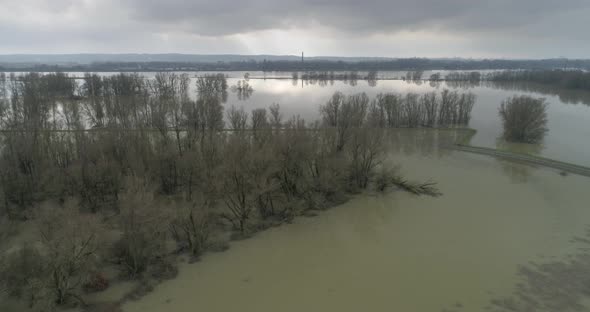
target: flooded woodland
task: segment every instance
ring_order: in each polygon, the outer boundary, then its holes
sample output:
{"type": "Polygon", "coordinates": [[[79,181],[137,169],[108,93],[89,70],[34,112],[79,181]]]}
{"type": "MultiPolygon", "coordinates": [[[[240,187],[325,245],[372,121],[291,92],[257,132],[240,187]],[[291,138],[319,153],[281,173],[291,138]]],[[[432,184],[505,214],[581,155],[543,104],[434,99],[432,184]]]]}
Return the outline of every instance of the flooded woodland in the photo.
{"type": "Polygon", "coordinates": [[[182,311],[493,311],[590,311],[590,193],[590,178],[545,167],[453,150],[455,143],[496,149],[590,167],[590,92],[524,82],[428,80],[438,72],[411,73],[399,72],[337,73],[332,79],[306,73],[225,72],[220,76],[191,72],[183,75],[146,73],[140,78],[122,75],[105,84],[104,79],[118,74],[102,73],[84,78],[85,73],[68,73],[72,78],[53,85],[36,76],[5,77],[1,98],[2,140],[0,174],[2,179],[1,240],[3,279],[13,283],[0,289],[0,311],[182,311]],[[538,144],[506,142],[499,112],[502,102],[519,95],[545,99],[546,130],[538,144]]]}

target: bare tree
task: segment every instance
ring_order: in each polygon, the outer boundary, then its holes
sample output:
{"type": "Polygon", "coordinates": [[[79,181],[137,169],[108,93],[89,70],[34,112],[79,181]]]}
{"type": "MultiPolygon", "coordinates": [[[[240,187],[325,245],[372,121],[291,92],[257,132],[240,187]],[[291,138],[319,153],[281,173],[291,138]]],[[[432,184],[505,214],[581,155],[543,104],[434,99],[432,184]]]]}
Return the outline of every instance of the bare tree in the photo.
{"type": "Polygon", "coordinates": [[[320,106],[320,112],[322,116],[324,122],[326,126],[331,127],[337,127],[338,123],[338,119],[340,112],[340,108],[345,99],[345,95],[340,92],[335,92],[332,96],[330,100],[324,105],[320,106]]]}
{"type": "Polygon", "coordinates": [[[244,111],[243,107],[240,107],[240,109],[238,109],[234,106],[232,106],[227,112],[227,118],[229,122],[230,126],[233,130],[243,131],[247,128],[248,118],[248,113],[244,111]]]}
{"type": "Polygon", "coordinates": [[[349,139],[351,134],[351,129],[361,127],[363,124],[366,118],[369,101],[368,96],[364,93],[357,94],[348,96],[341,106],[339,112],[337,128],[337,140],[336,151],[342,151],[346,143],[349,139]]]}
{"type": "Polygon", "coordinates": [[[254,208],[253,203],[255,185],[251,174],[252,166],[252,162],[250,148],[248,142],[238,137],[232,137],[228,149],[224,152],[227,157],[224,166],[224,175],[228,178],[224,179],[222,188],[224,193],[223,200],[230,213],[227,217],[232,223],[234,228],[238,229],[241,233],[245,233],[248,221],[254,208]]]}
{"type": "Polygon", "coordinates": [[[400,95],[391,93],[381,94],[377,95],[377,100],[380,104],[379,105],[383,107],[385,111],[387,123],[387,127],[393,128],[401,126],[402,120],[402,101],[400,95]]]}
{"type": "Polygon", "coordinates": [[[386,113],[385,102],[379,98],[372,100],[368,110],[367,124],[372,127],[383,128],[387,126],[387,118],[386,113]]]}
{"type": "Polygon", "coordinates": [[[458,106],[458,111],[457,124],[461,125],[465,125],[469,124],[471,117],[471,113],[475,103],[476,99],[476,95],[470,92],[466,94],[461,94],[459,99],[458,106]]]}
{"type": "Polygon", "coordinates": [[[431,92],[425,94],[421,96],[421,104],[424,110],[424,125],[428,127],[432,127],[436,126],[437,119],[438,107],[439,103],[437,101],[437,97],[435,92],[431,92]]]}
{"type": "Polygon", "coordinates": [[[378,77],[378,73],[376,70],[372,70],[368,72],[367,79],[368,84],[370,87],[374,87],[377,85],[378,77]]]}
{"type": "Polygon", "coordinates": [[[350,160],[350,181],[353,188],[366,189],[373,176],[375,168],[381,163],[381,158],[383,151],[383,134],[382,130],[362,128],[358,128],[353,131],[350,145],[348,149],[350,160]]]}
{"type": "Polygon", "coordinates": [[[406,119],[407,126],[411,128],[416,128],[420,126],[422,122],[423,108],[420,104],[418,95],[413,93],[407,93],[404,102],[404,111],[406,119]]]}
{"type": "Polygon", "coordinates": [[[454,123],[457,118],[457,108],[456,110],[458,99],[458,93],[455,91],[452,92],[446,89],[441,92],[441,102],[439,108],[439,119],[438,126],[446,127],[454,124],[454,123]]]}
{"type": "Polygon", "coordinates": [[[37,221],[42,249],[45,259],[47,268],[46,275],[46,287],[53,293],[53,297],[58,305],[66,303],[68,299],[73,298],[84,304],[79,292],[83,283],[87,280],[98,254],[101,235],[99,224],[95,216],[81,215],[73,208],[69,207],[62,209],[43,210],[39,216],[37,221]]]}
{"type": "Polygon", "coordinates": [[[238,99],[241,100],[246,100],[251,96],[254,91],[253,87],[251,86],[247,80],[239,80],[236,85],[232,86],[231,89],[233,92],[237,93],[238,99]]]}
{"type": "Polygon", "coordinates": [[[265,108],[260,108],[252,110],[251,117],[251,126],[254,131],[261,129],[263,129],[268,128],[269,124],[267,117],[267,112],[265,108]]]}
{"type": "Polygon", "coordinates": [[[282,122],[283,116],[280,112],[280,105],[277,103],[273,103],[270,107],[269,109],[270,113],[270,121],[269,121],[272,128],[276,129],[280,129],[282,126],[282,122]]]}
{"type": "Polygon", "coordinates": [[[83,106],[86,114],[90,120],[92,127],[103,127],[105,122],[105,111],[103,100],[103,81],[99,75],[87,73],[84,76],[84,81],[81,87],[81,92],[85,99],[83,102],[83,106]]]}
{"type": "Polygon", "coordinates": [[[546,115],[547,105],[544,98],[533,98],[529,96],[521,95],[506,99],[501,105],[499,112],[504,128],[504,136],[507,140],[512,141],[528,143],[538,143],[543,139],[547,131],[547,113],[546,115]]]}
{"type": "Polygon", "coordinates": [[[187,203],[183,203],[175,209],[175,214],[170,225],[173,238],[183,247],[188,248],[193,256],[197,257],[201,255],[205,249],[209,238],[211,227],[210,223],[212,219],[210,212],[212,202],[206,200],[195,201],[187,203]]]}
{"type": "Polygon", "coordinates": [[[150,263],[157,257],[161,256],[166,253],[165,245],[168,228],[169,212],[154,205],[153,195],[150,196],[150,192],[146,191],[142,182],[138,182],[130,189],[122,200],[120,220],[122,233],[120,240],[114,245],[114,252],[123,268],[124,273],[133,278],[146,271],[150,263]]]}

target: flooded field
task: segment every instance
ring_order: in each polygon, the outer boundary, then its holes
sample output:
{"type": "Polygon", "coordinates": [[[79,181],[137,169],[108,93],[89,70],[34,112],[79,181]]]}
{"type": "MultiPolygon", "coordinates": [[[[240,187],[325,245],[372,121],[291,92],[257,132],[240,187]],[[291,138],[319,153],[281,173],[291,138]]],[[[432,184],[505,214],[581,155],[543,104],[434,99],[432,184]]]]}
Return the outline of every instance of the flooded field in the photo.
{"type": "MultiPolygon", "coordinates": [[[[294,222],[259,233],[252,238],[231,243],[230,249],[222,253],[208,253],[196,264],[181,263],[178,276],[159,285],[145,296],[135,301],[126,301],[121,308],[126,312],[196,311],[436,311],[441,312],[478,311],[584,311],[589,309],[590,255],[584,248],[590,241],[584,238],[590,225],[589,194],[590,179],[572,174],[441,148],[464,139],[469,131],[453,129],[389,129],[386,164],[400,166],[403,176],[415,181],[435,181],[443,195],[435,198],[419,197],[400,191],[382,194],[369,192],[358,195],[346,203],[312,217],[298,217],[294,222]]],[[[291,73],[251,73],[248,83],[254,91],[245,95],[229,91],[223,104],[226,110],[232,106],[243,107],[247,112],[279,103],[284,117],[299,115],[309,122],[319,119],[319,107],[338,91],[348,95],[365,91],[371,98],[382,92],[423,93],[447,89],[471,92],[477,96],[469,127],[476,130],[468,144],[536,155],[590,167],[590,145],[586,142],[590,134],[590,93],[530,85],[467,84],[448,82],[406,82],[398,79],[313,82],[289,79],[291,73]],[[502,129],[498,108],[504,99],[519,94],[547,98],[549,131],[542,144],[509,144],[501,139],[502,129]]],[[[115,282],[108,290],[90,296],[89,303],[117,302],[137,286],[132,282],[115,282]]],[[[230,87],[243,82],[244,72],[227,73],[230,87]]],[[[399,78],[404,73],[384,72],[380,78],[399,78]]]]}
{"type": "MultiPolygon", "coordinates": [[[[590,199],[587,190],[590,183],[587,178],[575,176],[560,176],[558,172],[499,161],[489,157],[437,150],[432,144],[452,138],[453,132],[408,131],[392,140],[393,146],[389,161],[402,165],[403,172],[414,178],[437,181],[444,196],[437,198],[421,198],[400,192],[383,195],[364,195],[313,218],[299,218],[293,223],[261,233],[248,240],[234,243],[226,253],[206,255],[199,264],[182,264],[179,276],[158,286],[155,291],[138,301],[125,304],[122,309],[127,312],[192,311],[358,311],[504,311],[500,306],[526,276],[518,275],[519,267],[533,261],[562,261],[567,254],[578,252],[578,246],[571,238],[584,235],[590,214],[586,204],[590,199]]],[[[545,295],[532,293],[532,297],[545,295]]]]}

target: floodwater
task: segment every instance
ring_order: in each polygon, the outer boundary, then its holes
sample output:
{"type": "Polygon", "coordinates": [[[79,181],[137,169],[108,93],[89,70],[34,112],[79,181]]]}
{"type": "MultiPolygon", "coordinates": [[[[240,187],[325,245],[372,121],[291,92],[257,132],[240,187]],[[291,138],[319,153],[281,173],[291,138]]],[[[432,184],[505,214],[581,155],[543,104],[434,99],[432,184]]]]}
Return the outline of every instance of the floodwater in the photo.
{"type": "MultiPolygon", "coordinates": [[[[137,301],[129,302],[122,307],[125,312],[254,311],[419,311],[527,311],[523,309],[505,309],[492,302],[510,302],[504,299],[516,296],[517,285],[540,282],[521,273],[532,261],[565,263],[567,255],[579,253],[579,247],[571,238],[583,236],[590,221],[590,179],[574,175],[563,176],[553,170],[512,163],[485,156],[439,149],[440,143],[456,140],[459,136],[454,130],[406,130],[394,130],[387,161],[401,166],[403,172],[409,179],[435,181],[444,195],[438,198],[418,197],[402,192],[363,195],[312,218],[297,218],[294,223],[260,233],[248,240],[232,243],[229,251],[205,255],[199,263],[181,265],[178,277],[157,286],[154,291],[137,301]]],[[[263,73],[251,73],[249,83],[255,91],[245,99],[230,91],[226,106],[243,106],[247,111],[279,103],[284,117],[299,115],[309,121],[317,120],[319,107],[337,90],[347,94],[365,92],[371,97],[383,92],[417,92],[441,91],[446,88],[477,94],[470,126],[478,132],[471,140],[472,145],[530,153],[590,167],[590,92],[574,91],[535,85],[487,85],[411,83],[399,80],[379,80],[372,86],[360,79],[356,85],[339,81],[313,84],[287,79],[258,79],[263,73]],[[508,144],[499,139],[502,131],[497,109],[503,100],[518,93],[547,98],[549,131],[542,145],[508,144]]],[[[590,269],[568,276],[556,276],[554,280],[542,284],[550,291],[524,292],[525,297],[552,306],[553,301],[574,301],[554,294],[564,287],[558,283],[583,277],[590,282],[590,269]]],[[[230,86],[236,84],[244,73],[228,73],[230,86]]],[[[383,77],[401,77],[403,73],[379,73],[383,77]]],[[[266,77],[290,77],[290,73],[273,73],[266,77]]],[[[536,309],[528,311],[570,311],[566,309],[536,309]]],[[[577,288],[568,284],[568,293],[576,293],[577,288]]]]}
{"type": "Polygon", "coordinates": [[[182,265],[177,279],[164,282],[144,298],[123,305],[124,312],[255,311],[485,311],[490,305],[493,311],[503,311],[490,303],[512,295],[515,287],[524,277],[517,274],[519,266],[534,261],[559,260],[578,249],[572,238],[583,235],[590,216],[588,207],[590,179],[578,176],[562,176],[552,170],[508,163],[488,157],[438,149],[438,143],[456,138],[454,131],[405,130],[392,136],[388,162],[402,165],[403,172],[412,179],[436,181],[444,195],[438,198],[417,197],[403,192],[363,195],[312,218],[297,218],[294,223],[260,233],[248,240],[232,243],[228,252],[205,255],[200,263],[182,265]]]}

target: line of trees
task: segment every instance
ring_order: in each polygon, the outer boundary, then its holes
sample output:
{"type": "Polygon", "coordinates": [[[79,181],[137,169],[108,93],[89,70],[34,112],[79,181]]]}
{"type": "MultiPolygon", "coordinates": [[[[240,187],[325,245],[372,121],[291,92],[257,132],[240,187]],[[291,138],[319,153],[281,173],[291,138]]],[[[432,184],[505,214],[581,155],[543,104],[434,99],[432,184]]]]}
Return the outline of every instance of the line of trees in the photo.
{"type": "Polygon", "coordinates": [[[453,72],[449,73],[445,76],[445,80],[448,81],[462,81],[478,83],[480,82],[482,78],[482,74],[481,73],[476,71],[471,71],[473,72],[453,72]]]}
{"type": "Polygon", "coordinates": [[[579,70],[538,70],[534,71],[528,70],[522,71],[505,71],[490,73],[484,79],[497,82],[529,82],[543,84],[553,85],[571,89],[590,90],[590,72],[579,70]]]}
{"type": "Polygon", "coordinates": [[[472,93],[461,93],[445,89],[441,93],[429,92],[421,95],[414,93],[401,94],[393,93],[385,93],[377,95],[372,101],[368,97],[356,95],[347,97],[340,93],[335,93],[332,98],[321,110],[337,111],[347,106],[349,102],[360,102],[359,106],[366,111],[368,123],[373,127],[392,128],[406,127],[410,128],[429,127],[452,127],[468,125],[471,118],[471,113],[477,97],[472,93]]]}
{"type": "MultiPolygon", "coordinates": [[[[309,71],[310,72],[305,72],[300,75],[296,71],[292,75],[293,84],[296,84],[298,79],[302,79],[305,83],[313,85],[317,84],[321,86],[326,86],[328,83],[333,84],[334,81],[342,81],[353,86],[357,85],[359,80],[363,79],[367,80],[371,79],[369,76],[364,77],[360,75],[355,71],[347,72],[321,71],[323,72],[309,71]]],[[[373,82],[376,78],[372,78],[373,82]]]]}
{"type": "Polygon", "coordinates": [[[17,72],[28,71],[50,72],[61,71],[72,71],[81,72],[90,71],[103,72],[138,71],[256,71],[363,71],[376,70],[380,71],[435,70],[499,70],[509,69],[518,70],[522,69],[531,70],[550,70],[558,68],[566,68],[590,69],[590,61],[582,59],[577,60],[569,59],[519,60],[493,59],[483,59],[479,60],[467,59],[444,59],[410,58],[389,59],[385,58],[370,58],[354,60],[338,59],[321,59],[307,58],[303,63],[298,57],[293,60],[263,60],[207,62],[174,61],[130,62],[97,62],[89,64],[60,65],[31,63],[0,63],[0,71],[13,71],[17,72]]]}

